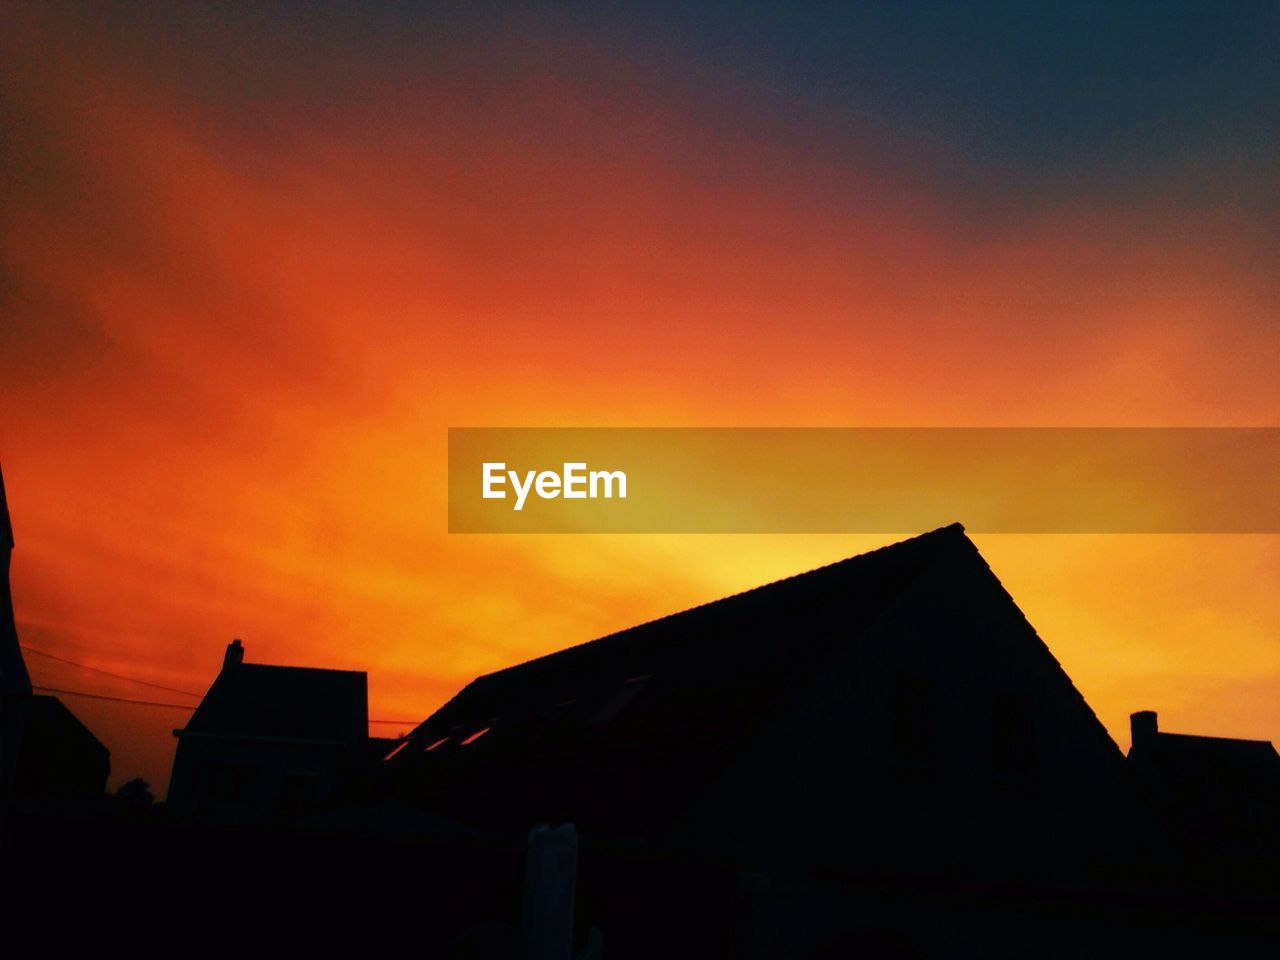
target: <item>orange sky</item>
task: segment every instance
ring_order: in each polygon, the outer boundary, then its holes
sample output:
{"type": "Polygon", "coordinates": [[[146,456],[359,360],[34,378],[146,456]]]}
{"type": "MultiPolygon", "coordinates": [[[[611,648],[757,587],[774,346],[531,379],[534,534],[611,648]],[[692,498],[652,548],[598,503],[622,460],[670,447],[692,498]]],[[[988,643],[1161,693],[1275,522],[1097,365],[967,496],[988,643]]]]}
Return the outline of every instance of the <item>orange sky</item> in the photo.
{"type": "MultiPolygon", "coordinates": [[[[886,537],[450,536],[445,533],[446,427],[475,425],[1274,425],[1280,421],[1280,280],[1271,231],[1236,206],[1188,200],[1200,170],[1173,165],[1135,186],[1058,179],[1033,197],[964,194],[942,172],[948,159],[925,135],[888,147],[869,129],[835,143],[821,128],[783,131],[729,89],[698,89],[635,58],[614,60],[563,35],[539,45],[505,33],[422,75],[363,73],[337,94],[275,87],[260,98],[223,96],[182,65],[184,53],[128,31],[104,39],[79,20],[22,9],[4,30],[5,173],[3,314],[0,318],[0,445],[17,543],[12,577],[20,636],[29,645],[107,670],[197,692],[208,685],[232,636],[245,638],[248,659],[369,670],[372,717],[420,720],[475,674],[875,546],[886,537]]],[[[981,550],[1122,746],[1131,709],[1156,708],[1169,729],[1280,739],[1280,537],[1260,536],[974,536],[981,550]]],[[[67,699],[113,751],[113,784],[139,773],[163,790],[180,712],[67,699]]],[[[35,683],[144,699],[175,697],[31,656],[35,683]]]]}

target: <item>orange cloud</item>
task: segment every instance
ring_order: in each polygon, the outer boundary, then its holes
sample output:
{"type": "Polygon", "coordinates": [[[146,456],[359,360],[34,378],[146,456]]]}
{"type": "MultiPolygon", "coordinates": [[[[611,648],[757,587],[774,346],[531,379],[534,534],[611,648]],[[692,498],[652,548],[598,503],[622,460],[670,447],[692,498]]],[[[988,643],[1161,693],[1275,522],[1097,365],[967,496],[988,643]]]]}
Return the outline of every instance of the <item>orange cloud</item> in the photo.
{"type": "MultiPolygon", "coordinates": [[[[873,546],[882,538],[450,537],[445,533],[445,428],[456,425],[805,425],[1276,424],[1277,278],[1261,267],[1264,238],[1226,214],[1168,207],[1157,183],[1141,198],[1055,193],[1031,209],[982,209],[875,161],[873,148],[769,138],[758,124],[737,133],[669,80],[629,63],[598,79],[599,52],[572,70],[541,72],[517,44],[487,84],[471,84],[482,49],[461,73],[363,79],[340,97],[263,101],[248,116],[184,86],[171,64],[146,61],[136,37],[98,43],[80,27],[24,11],[4,41],[4,82],[14,118],[8,175],[21,186],[6,209],[0,251],[8,278],[0,340],[0,442],[18,542],[13,586],[25,641],[97,667],[184,689],[203,690],[231,636],[244,636],[251,659],[369,669],[373,717],[420,719],[474,674],[873,546]]],[[[1279,737],[1274,538],[978,538],[979,546],[1119,740],[1130,708],[1159,707],[1172,727],[1279,737]]],[[[173,711],[76,701],[72,704],[114,749],[116,781],[139,772],[164,785],[173,711]]],[[[136,690],[31,658],[37,683],[127,694],[136,690]]]]}

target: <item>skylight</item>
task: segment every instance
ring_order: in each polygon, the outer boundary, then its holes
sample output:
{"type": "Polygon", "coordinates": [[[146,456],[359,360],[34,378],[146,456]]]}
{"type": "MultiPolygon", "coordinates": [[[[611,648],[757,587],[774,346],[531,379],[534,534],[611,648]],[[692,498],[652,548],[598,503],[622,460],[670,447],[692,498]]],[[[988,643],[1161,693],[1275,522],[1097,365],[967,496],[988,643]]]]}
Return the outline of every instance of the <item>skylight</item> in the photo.
{"type": "Polygon", "coordinates": [[[392,759],[409,745],[410,742],[407,738],[396,746],[383,758],[384,762],[392,759]]]}
{"type": "Polygon", "coordinates": [[[465,746],[472,743],[488,732],[491,728],[487,726],[474,732],[461,741],[461,745],[465,746]]]}
{"type": "Polygon", "coordinates": [[[449,739],[448,735],[433,742],[424,748],[426,753],[434,750],[444,744],[449,739]]]}

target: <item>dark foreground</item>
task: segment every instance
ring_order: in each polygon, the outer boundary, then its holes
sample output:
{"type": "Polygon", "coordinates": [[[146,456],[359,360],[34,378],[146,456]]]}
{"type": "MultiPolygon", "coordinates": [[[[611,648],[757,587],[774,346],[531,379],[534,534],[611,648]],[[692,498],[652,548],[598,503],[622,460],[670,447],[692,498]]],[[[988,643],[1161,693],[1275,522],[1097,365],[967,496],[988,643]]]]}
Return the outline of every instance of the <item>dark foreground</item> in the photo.
{"type": "MultiPolygon", "coordinates": [[[[353,829],[229,830],[166,822],[163,817],[129,818],[14,814],[5,843],[6,921],[11,930],[26,928],[47,948],[67,947],[132,950],[232,950],[239,956],[335,949],[338,944],[359,943],[363,949],[409,949],[415,957],[518,957],[525,851],[523,837],[393,838],[353,829]]],[[[1039,957],[1270,956],[1280,944],[1280,900],[1270,897],[1089,890],[1048,890],[825,874],[791,875],[653,858],[640,850],[602,849],[582,838],[575,915],[576,955],[614,958],[695,957],[773,958],[778,957],[1012,958],[1039,957]]]]}

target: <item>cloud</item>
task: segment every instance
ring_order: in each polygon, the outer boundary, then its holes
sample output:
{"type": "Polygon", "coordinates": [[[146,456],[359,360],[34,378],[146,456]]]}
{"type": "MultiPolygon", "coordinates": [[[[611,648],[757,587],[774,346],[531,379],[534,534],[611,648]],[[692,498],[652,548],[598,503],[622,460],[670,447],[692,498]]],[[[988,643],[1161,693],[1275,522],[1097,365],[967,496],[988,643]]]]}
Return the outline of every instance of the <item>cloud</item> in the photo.
{"type": "MultiPolygon", "coordinates": [[[[459,425],[1268,424],[1277,421],[1274,237],[1255,207],[1221,200],[1231,172],[1206,154],[1212,188],[1198,194],[1195,157],[1138,177],[1063,177],[1001,159],[978,180],[944,130],[870,112],[852,125],[849,102],[795,104],[785,84],[755,100],[730,57],[693,64],[583,32],[497,20],[351,23],[332,10],[309,22],[266,9],[241,20],[208,10],[146,23],[125,15],[19,10],[3,44],[7,191],[0,244],[6,278],[0,338],[0,443],[18,540],[14,590],[23,627],[114,670],[204,686],[231,636],[245,636],[252,658],[373,669],[374,712],[423,716],[469,676],[873,545],[820,539],[454,539],[444,533],[445,428],[459,425]]],[[[1085,557],[1062,545],[1008,553],[993,540],[994,566],[1011,570],[1012,590],[1116,732],[1129,706],[1152,696],[1148,675],[1109,676],[1114,648],[1142,663],[1176,649],[1187,674],[1217,678],[1220,643],[1239,644],[1231,670],[1245,683],[1275,608],[1256,584],[1274,580],[1274,559],[1228,549],[1216,554],[1223,576],[1184,590],[1231,625],[1229,641],[1204,616],[1142,628],[1170,579],[1195,566],[1199,545],[1150,546],[1137,567],[1110,544],[1085,557]],[[1132,615],[1109,617],[1112,581],[1134,592],[1132,615]]],[[[171,719],[155,719],[147,760],[156,769],[171,719]]],[[[1278,730],[1280,718],[1262,706],[1251,716],[1261,737],[1278,730]]],[[[121,776],[130,771],[129,747],[113,743],[121,776]]]]}

